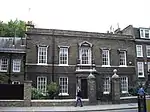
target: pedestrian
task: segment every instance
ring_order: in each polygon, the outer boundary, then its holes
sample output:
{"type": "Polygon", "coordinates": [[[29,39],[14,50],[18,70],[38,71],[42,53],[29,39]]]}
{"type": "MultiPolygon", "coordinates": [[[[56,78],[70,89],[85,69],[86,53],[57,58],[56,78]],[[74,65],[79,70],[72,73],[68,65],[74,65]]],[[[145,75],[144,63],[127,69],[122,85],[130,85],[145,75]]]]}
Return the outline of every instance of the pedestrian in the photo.
{"type": "Polygon", "coordinates": [[[140,98],[144,98],[143,97],[145,94],[145,92],[141,84],[140,87],[138,91],[138,94],[140,98]]]}
{"type": "Polygon", "coordinates": [[[80,107],[83,107],[82,100],[81,101],[82,96],[80,88],[78,86],[77,93],[77,97],[75,106],[76,108],[79,102],[80,102],[80,107]]]}

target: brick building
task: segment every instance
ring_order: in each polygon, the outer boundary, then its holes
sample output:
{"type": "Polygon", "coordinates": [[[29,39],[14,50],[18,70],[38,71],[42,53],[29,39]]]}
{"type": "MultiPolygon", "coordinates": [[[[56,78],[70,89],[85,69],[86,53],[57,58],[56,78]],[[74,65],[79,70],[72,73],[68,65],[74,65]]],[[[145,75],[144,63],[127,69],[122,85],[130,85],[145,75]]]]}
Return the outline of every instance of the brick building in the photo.
{"type": "Polygon", "coordinates": [[[23,83],[24,79],[25,57],[25,50],[26,40],[25,38],[17,37],[0,37],[0,71],[1,79],[1,83],[9,83],[16,84],[23,83]]]}
{"type": "Polygon", "coordinates": [[[87,78],[90,73],[94,74],[96,78],[97,88],[97,98],[100,99],[110,98],[110,91],[111,87],[110,83],[110,79],[113,74],[113,70],[116,69],[118,70],[117,74],[121,77],[121,91],[122,95],[128,93],[128,88],[133,85],[137,78],[135,74],[135,47],[134,38],[130,35],[117,34],[107,33],[85,32],[79,31],[57,30],[53,29],[49,29],[31,28],[26,32],[27,36],[27,40],[26,63],[26,69],[27,79],[33,81],[33,85],[44,92],[46,92],[46,87],[52,80],[58,83],[60,87],[59,96],[65,98],[75,98],[77,84],[80,86],[83,94],[83,98],[88,98],[87,89],[88,89],[87,78]]]}
{"type": "Polygon", "coordinates": [[[138,78],[138,82],[142,82],[144,85],[148,78],[148,76],[150,81],[150,75],[148,75],[150,70],[150,28],[144,28],[142,27],[136,28],[131,25],[130,25],[128,26],[124,29],[123,28],[122,33],[128,35],[132,35],[134,37],[135,41],[136,55],[135,59],[136,71],[136,75],[138,78]]]}

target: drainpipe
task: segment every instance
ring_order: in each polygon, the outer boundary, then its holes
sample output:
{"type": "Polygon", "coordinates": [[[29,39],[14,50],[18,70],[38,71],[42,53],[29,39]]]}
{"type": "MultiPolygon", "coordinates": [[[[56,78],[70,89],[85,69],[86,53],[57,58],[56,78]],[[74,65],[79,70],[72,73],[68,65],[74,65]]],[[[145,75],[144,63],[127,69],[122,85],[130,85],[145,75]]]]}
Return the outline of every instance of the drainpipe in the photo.
{"type": "Polygon", "coordinates": [[[11,66],[12,58],[12,54],[10,52],[9,57],[9,73],[8,84],[11,84],[12,80],[11,82],[11,66]]]}
{"type": "Polygon", "coordinates": [[[55,43],[54,30],[52,30],[52,80],[50,81],[54,82],[54,68],[55,56],[55,43]]]}

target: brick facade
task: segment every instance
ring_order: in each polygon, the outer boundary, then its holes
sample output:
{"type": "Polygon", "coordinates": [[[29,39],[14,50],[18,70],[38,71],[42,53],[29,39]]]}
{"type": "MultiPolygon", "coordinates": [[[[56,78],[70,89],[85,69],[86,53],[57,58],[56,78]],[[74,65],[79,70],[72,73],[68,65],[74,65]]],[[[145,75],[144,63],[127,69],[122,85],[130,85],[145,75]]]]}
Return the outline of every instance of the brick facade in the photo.
{"type": "Polygon", "coordinates": [[[62,97],[65,98],[75,98],[76,92],[76,85],[80,85],[83,92],[84,90],[84,98],[88,98],[88,95],[86,93],[88,89],[87,79],[88,75],[92,72],[95,76],[96,77],[97,89],[97,98],[100,99],[106,99],[111,96],[108,94],[103,94],[103,81],[106,76],[112,77],[113,73],[113,69],[117,69],[118,73],[116,73],[120,76],[124,76],[128,77],[128,87],[132,86],[135,80],[136,80],[135,71],[135,45],[133,36],[118,34],[103,33],[89,32],[71,31],[46,29],[32,28],[34,29],[29,29],[26,34],[27,34],[27,50],[26,55],[27,79],[33,81],[33,86],[37,87],[37,76],[46,76],[48,81],[46,82],[50,83],[52,80],[53,71],[54,73],[54,79],[58,84],[59,82],[59,77],[68,77],[68,94],[70,95],[64,96],[62,97]],[[80,65],[79,54],[79,50],[82,45],[83,44],[91,46],[91,59],[92,63],[89,65],[85,66],[81,64],[80,65]],[[48,46],[47,51],[47,64],[45,65],[38,65],[38,46],[41,45],[48,46]],[[68,66],[60,66],[59,63],[59,46],[67,46],[68,48],[68,66]],[[103,67],[102,64],[102,50],[104,49],[108,49],[110,54],[109,53],[110,61],[110,66],[108,67],[103,67]],[[126,62],[127,66],[123,67],[119,66],[119,62],[120,56],[119,54],[121,50],[126,51],[126,62]]]}

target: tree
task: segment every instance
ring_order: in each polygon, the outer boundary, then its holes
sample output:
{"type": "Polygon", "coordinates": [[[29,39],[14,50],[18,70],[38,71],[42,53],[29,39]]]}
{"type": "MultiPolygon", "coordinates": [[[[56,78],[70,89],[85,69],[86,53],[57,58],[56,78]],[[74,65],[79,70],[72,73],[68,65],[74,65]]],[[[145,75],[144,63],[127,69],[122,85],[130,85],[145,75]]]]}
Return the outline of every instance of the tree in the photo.
{"type": "Polygon", "coordinates": [[[0,21],[0,36],[13,37],[24,37],[25,31],[25,22],[21,20],[17,20],[17,18],[15,21],[11,20],[7,23],[5,23],[2,21],[0,21]]]}

